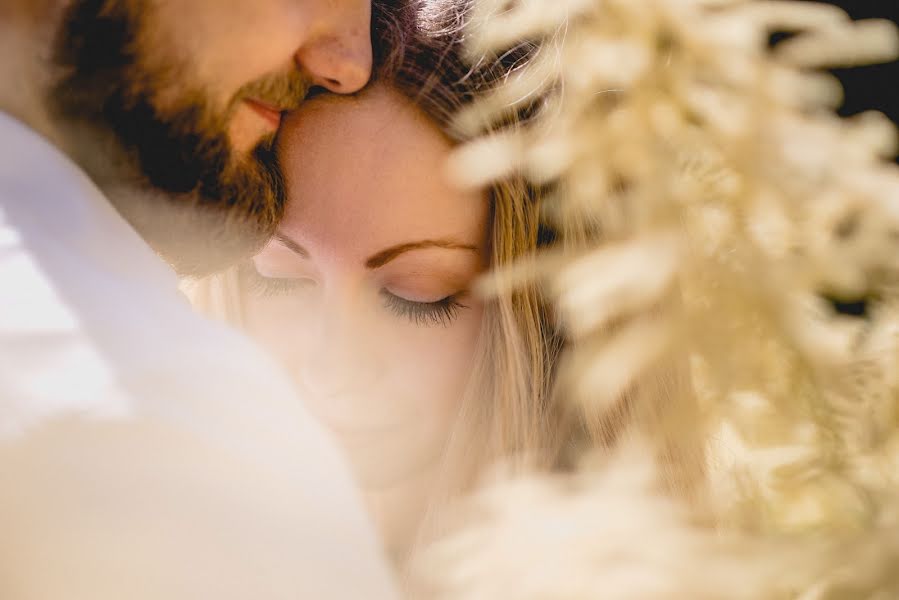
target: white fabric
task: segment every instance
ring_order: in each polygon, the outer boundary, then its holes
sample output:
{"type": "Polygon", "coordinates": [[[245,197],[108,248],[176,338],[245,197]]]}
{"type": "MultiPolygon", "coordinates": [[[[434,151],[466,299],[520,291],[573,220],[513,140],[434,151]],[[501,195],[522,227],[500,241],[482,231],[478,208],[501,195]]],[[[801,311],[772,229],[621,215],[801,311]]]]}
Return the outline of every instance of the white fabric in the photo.
{"type": "Polygon", "coordinates": [[[235,332],[197,316],[177,289],[176,275],[127,224],[80,169],[48,142],[17,121],[0,112],[0,533],[0,598],[15,600],[58,598],[199,600],[317,598],[375,599],[395,597],[388,568],[343,459],[328,436],[303,410],[286,377],[257,349],[235,332]]]}

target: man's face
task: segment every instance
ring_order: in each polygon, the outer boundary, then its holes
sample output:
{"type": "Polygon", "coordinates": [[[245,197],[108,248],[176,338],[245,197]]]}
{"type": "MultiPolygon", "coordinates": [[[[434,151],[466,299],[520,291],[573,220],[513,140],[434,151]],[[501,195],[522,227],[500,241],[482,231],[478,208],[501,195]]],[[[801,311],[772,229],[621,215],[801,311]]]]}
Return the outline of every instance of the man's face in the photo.
{"type": "Polygon", "coordinates": [[[160,206],[139,208],[118,206],[151,244],[183,272],[196,275],[227,263],[258,246],[272,231],[284,211],[280,175],[272,148],[281,113],[297,106],[311,87],[319,86],[338,93],[354,92],[366,84],[371,71],[370,0],[73,0],[62,24],[56,47],[56,62],[63,70],[50,99],[62,119],[112,134],[145,183],[165,193],[179,212],[163,211],[160,206]]]}

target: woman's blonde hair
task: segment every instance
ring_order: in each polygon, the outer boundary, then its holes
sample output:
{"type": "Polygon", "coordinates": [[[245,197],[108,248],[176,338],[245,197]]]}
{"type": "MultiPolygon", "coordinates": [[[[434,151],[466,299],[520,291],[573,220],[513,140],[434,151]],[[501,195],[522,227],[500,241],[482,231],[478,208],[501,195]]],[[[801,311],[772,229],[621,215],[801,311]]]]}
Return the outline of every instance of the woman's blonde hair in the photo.
{"type": "MultiPolygon", "coordinates": [[[[472,486],[484,466],[501,459],[508,465],[544,466],[555,461],[562,436],[557,433],[562,420],[550,402],[554,367],[560,344],[541,293],[535,284],[492,296],[486,299],[481,335],[473,362],[473,372],[454,431],[445,453],[446,476],[435,493],[432,507],[472,486]]],[[[525,57],[527,48],[502,60],[468,66],[462,56],[464,3],[435,0],[424,0],[396,7],[373,6],[373,36],[376,64],[372,82],[389,87],[411,100],[454,142],[462,141],[453,125],[454,114],[515,69],[514,64],[525,57]]],[[[539,221],[539,194],[521,178],[510,177],[492,185],[485,193],[490,206],[489,235],[490,267],[504,267],[535,252],[546,235],[539,221]]],[[[240,269],[236,267],[192,285],[191,297],[199,308],[239,326],[243,325],[240,269]]]]}

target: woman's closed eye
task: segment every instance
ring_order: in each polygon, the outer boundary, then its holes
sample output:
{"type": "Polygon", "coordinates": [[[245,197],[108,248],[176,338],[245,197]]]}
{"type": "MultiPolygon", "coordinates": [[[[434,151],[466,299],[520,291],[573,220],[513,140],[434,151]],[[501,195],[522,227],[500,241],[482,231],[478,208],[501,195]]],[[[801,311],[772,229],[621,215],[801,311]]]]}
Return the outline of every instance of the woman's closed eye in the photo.
{"type": "MultiPolygon", "coordinates": [[[[391,314],[409,321],[418,326],[449,326],[459,315],[460,311],[469,307],[460,301],[466,292],[455,293],[434,301],[422,301],[410,300],[383,287],[379,294],[386,308],[391,314]]],[[[286,296],[310,290],[317,285],[315,280],[304,277],[289,277],[263,276],[251,262],[242,268],[241,278],[249,291],[257,296],[266,297],[286,296]]]]}
{"type": "Polygon", "coordinates": [[[302,290],[307,289],[316,285],[314,280],[308,278],[288,277],[269,277],[261,275],[258,271],[252,264],[248,264],[242,269],[241,278],[245,283],[251,292],[264,297],[286,295],[302,290]]]}
{"type": "Polygon", "coordinates": [[[447,328],[458,316],[460,311],[469,307],[459,301],[461,294],[454,294],[432,302],[425,302],[411,301],[394,294],[383,288],[381,294],[387,307],[396,315],[407,319],[416,325],[427,326],[440,325],[447,328]]]}

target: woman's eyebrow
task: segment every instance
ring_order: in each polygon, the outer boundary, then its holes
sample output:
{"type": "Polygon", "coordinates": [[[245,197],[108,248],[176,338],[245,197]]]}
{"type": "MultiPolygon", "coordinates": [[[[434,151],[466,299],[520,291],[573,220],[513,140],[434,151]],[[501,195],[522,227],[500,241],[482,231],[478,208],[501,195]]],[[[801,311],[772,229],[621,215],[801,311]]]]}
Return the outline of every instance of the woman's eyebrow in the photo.
{"type": "Polygon", "coordinates": [[[478,247],[449,240],[422,240],[413,242],[404,243],[393,246],[379,252],[368,258],[365,263],[365,267],[369,269],[376,269],[388,263],[404,253],[414,250],[426,248],[441,248],[455,250],[478,252],[478,247]]]}
{"type": "MultiPolygon", "coordinates": [[[[415,250],[427,248],[439,248],[474,252],[478,252],[478,247],[450,240],[421,240],[412,242],[403,243],[390,247],[378,252],[367,259],[364,266],[369,269],[376,269],[388,263],[404,253],[415,250]]],[[[311,254],[305,248],[282,232],[276,232],[273,237],[292,252],[307,260],[311,254]]]]}
{"type": "Polygon", "coordinates": [[[309,252],[299,244],[281,232],[276,232],[273,237],[294,253],[304,258],[309,258],[310,256],[309,252]]]}

